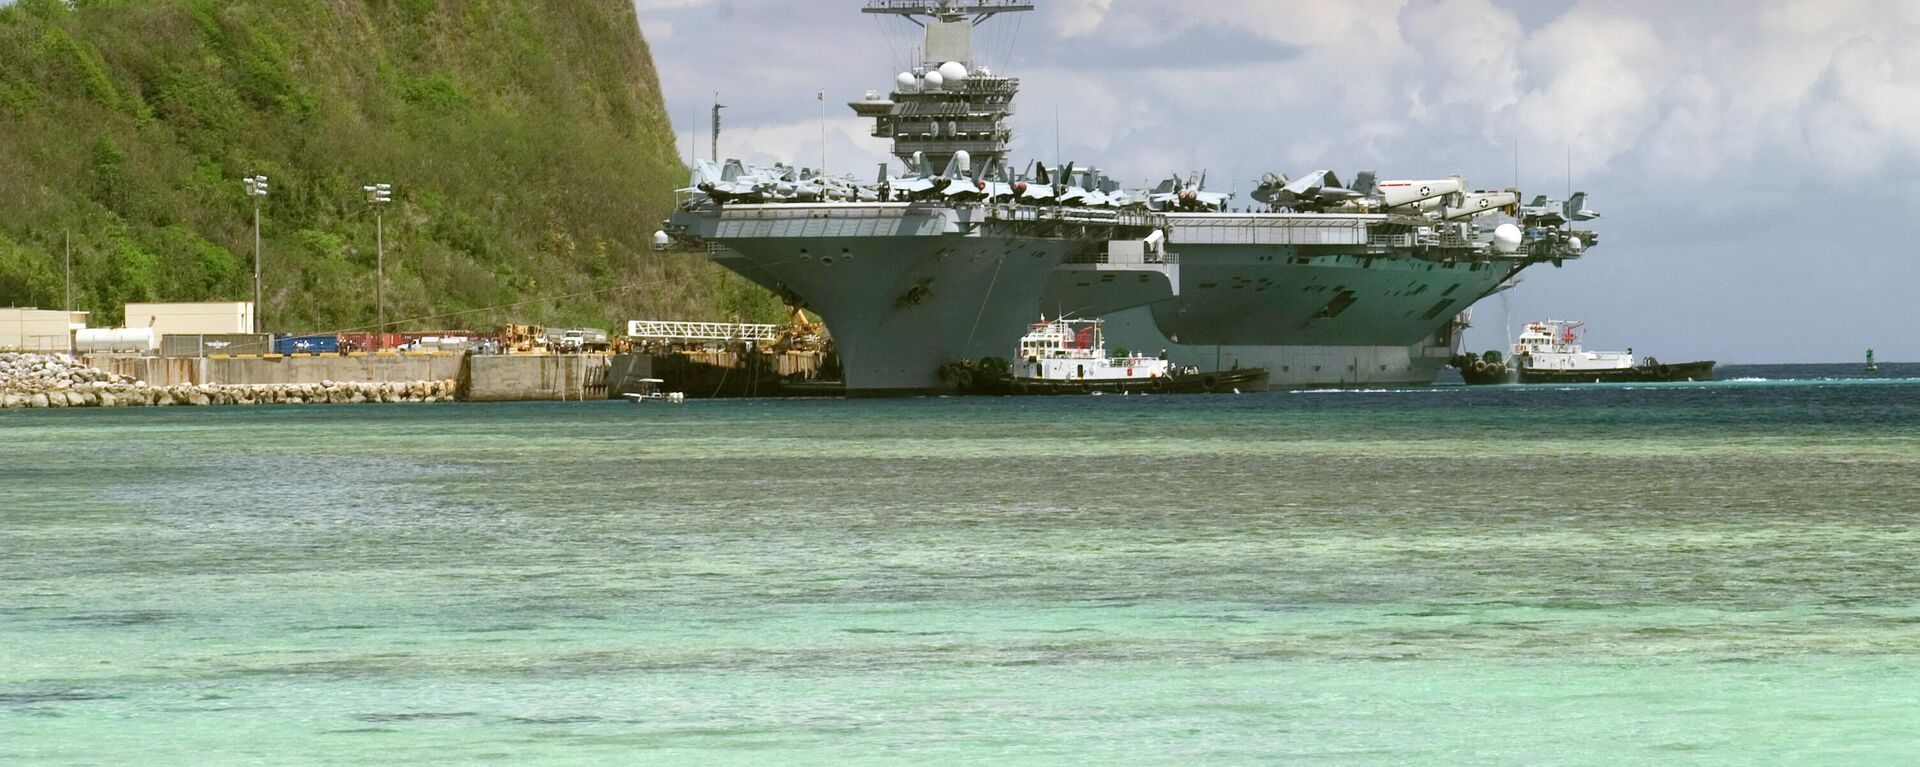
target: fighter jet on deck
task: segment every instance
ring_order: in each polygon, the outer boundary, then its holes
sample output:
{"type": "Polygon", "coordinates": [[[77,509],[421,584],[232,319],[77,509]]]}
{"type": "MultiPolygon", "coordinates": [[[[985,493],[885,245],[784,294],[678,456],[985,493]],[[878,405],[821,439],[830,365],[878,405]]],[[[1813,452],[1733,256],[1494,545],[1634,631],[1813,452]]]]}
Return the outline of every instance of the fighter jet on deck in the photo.
{"type": "MultiPolygon", "coordinates": [[[[1290,179],[1283,173],[1268,173],[1263,175],[1260,183],[1252,194],[1253,198],[1274,207],[1303,212],[1328,211],[1366,198],[1365,193],[1343,186],[1332,170],[1316,170],[1297,179],[1290,179]]],[[[1363,172],[1360,176],[1371,185],[1372,172],[1363,172]]]]}
{"type": "Polygon", "coordinates": [[[1231,198],[1231,194],[1204,191],[1206,172],[1190,173],[1186,181],[1182,182],[1176,172],[1150,192],[1147,198],[1149,206],[1156,210],[1173,210],[1193,212],[1207,212],[1223,210],[1231,198]]]}
{"type": "Polygon", "coordinates": [[[1586,221],[1601,217],[1598,212],[1585,208],[1586,191],[1574,193],[1565,203],[1544,195],[1538,195],[1530,203],[1519,208],[1519,213],[1522,220],[1527,226],[1559,226],[1575,221],[1586,221]]]}

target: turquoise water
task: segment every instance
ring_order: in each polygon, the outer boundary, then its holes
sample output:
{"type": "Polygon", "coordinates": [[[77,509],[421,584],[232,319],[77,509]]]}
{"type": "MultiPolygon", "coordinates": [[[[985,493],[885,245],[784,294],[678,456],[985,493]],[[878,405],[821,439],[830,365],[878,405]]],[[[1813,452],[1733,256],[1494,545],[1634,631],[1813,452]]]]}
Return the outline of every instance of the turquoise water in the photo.
{"type": "Polygon", "coordinates": [[[1910,764],[1920,748],[1920,378],[1668,385],[1281,393],[1236,396],[866,401],[708,401],[674,408],[603,403],[0,412],[0,764],[1089,764],[1910,764]]]}

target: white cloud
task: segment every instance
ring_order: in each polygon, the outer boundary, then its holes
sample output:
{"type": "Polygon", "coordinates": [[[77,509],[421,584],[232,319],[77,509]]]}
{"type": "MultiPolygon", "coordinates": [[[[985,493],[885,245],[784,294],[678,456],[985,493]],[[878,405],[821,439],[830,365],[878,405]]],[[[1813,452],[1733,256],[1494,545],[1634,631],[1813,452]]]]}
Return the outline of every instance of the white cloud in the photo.
{"type": "Polygon", "coordinates": [[[1082,0],[1079,2],[1064,4],[1054,16],[1054,28],[1061,37],[1074,37],[1086,35],[1101,27],[1112,5],[1112,0],[1082,0]]]}

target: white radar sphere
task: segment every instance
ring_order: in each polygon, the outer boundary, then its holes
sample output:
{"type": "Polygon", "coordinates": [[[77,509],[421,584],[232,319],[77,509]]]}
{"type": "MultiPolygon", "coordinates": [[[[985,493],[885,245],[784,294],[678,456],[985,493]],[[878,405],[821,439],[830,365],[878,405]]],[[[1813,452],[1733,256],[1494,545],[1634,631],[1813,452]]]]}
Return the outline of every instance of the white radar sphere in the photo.
{"type": "Polygon", "coordinates": [[[1583,250],[1584,244],[1581,238],[1575,236],[1569,238],[1567,243],[1570,250],[1574,252],[1579,252],[1583,250]]]}
{"type": "Polygon", "coordinates": [[[896,79],[897,89],[902,92],[912,92],[918,90],[918,81],[912,73],[908,72],[901,72],[896,79]]]}
{"type": "Polygon", "coordinates": [[[945,77],[938,71],[932,71],[925,75],[924,82],[928,88],[937,90],[942,88],[945,77]]]}
{"type": "Polygon", "coordinates": [[[1497,226],[1493,233],[1493,246],[1496,252],[1504,254],[1511,254],[1518,251],[1523,238],[1523,233],[1519,227],[1510,223],[1497,226]]]}
{"type": "Polygon", "coordinates": [[[652,241],[653,245],[656,250],[663,250],[667,248],[670,243],[670,237],[665,231],[656,231],[652,237],[652,241]]]}
{"type": "Polygon", "coordinates": [[[962,63],[950,61],[941,65],[937,70],[945,82],[957,84],[965,80],[969,74],[967,69],[962,63]]]}
{"type": "Polygon", "coordinates": [[[953,162],[959,171],[964,174],[971,171],[970,154],[965,150],[957,150],[952,157],[953,162]]]}

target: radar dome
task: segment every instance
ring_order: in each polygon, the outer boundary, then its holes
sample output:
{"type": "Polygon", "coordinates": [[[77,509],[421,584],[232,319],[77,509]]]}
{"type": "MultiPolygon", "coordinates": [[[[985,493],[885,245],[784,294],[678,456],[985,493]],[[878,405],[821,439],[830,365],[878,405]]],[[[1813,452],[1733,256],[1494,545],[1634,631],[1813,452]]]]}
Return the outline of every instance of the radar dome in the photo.
{"type": "Polygon", "coordinates": [[[946,82],[957,84],[965,80],[969,74],[967,69],[962,63],[950,61],[940,65],[937,71],[946,82]]]}
{"type": "Polygon", "coordinates": [[[956,150],[952,157],[952,161],[960,172],[964,174],[971,172],[970,154],[965,150],[956,150]]]}
{"type": "Polygon", "coordinates": [[[1493,246],[1495,251],[1502,254],[1510,254],[1515,253],[1519,250],[1523,237],[1523,233],[1519,227],[1507,222],[1496,227],[1493,233],[1493,246]]]}
{"type": "Polygon", "coordinates": [[[902,92],[912,92],[918,90],[918,81],[912,73],[908,72],[901,72],[896,79],[897,89],[902,92]]]}
{"type": "Polygon", "coordinates": [[[652,242],[654,250],[666,250],[670,242],[670,237],[665,231],[656,231],[652,237],[652,242]]]}
{"type": "Polygon", "coordinates": [[[1578,252],[1582,251],[1584,247],[1584,243],[1580,237],[1574,236],[1569,238],[1567,244],[1569,249],[1574,252],[1578,252]]]}
{"type": "Polygon", "coordinates": [[[943,86],[944,80],[944,76],[938,71],[927,72],[924,81],[927,87],[931,89],[939,89],[943,86]]]}

